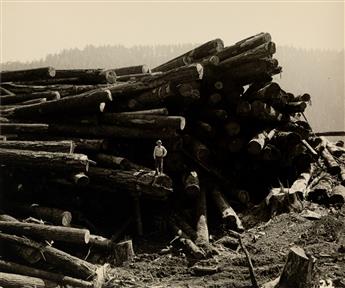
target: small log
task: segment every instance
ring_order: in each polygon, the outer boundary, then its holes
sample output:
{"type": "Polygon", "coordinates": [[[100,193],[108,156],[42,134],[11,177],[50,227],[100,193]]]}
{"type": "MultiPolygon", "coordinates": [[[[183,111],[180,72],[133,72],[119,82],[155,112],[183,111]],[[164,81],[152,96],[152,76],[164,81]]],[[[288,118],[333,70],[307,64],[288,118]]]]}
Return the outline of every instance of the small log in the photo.
{"type": "Polygon", "coordinates": [[[276,51],[275,43],[271,42],[267,42],[250,50],[248,50],[242,53],[232,57],[226,59],[220,62],[219,66],[222,67],[230,67],[241,64],[241,63],[250,62],[250,61],[259,59],[272,56],[276,51]]]}
{"type": "Polygon", "coordinates": [[[329,199],[329,203],[334,204],[344,204],[345,202],[345,187],[342,185],[338,185],[333,188],[329,199]]]}
{"type": "Polygon", "coordinates": [[[68,227],[47,225],[39,224],[26,223],[7,221],[0,221],[0,230],[4,232],[9,232],[18,235],[23,235],[37,237],[46,240],[52,240],[66,242],[84,244],[89,242],[90,232],[85,229],[80,229],[68,227]]]}
{"type": "MultiPolygon", "coordinates": [[[[10,248],[14,253],[16,255],[23,259],[27,262],[31,264],[34,264],[41,260],[41,253],[38,251],[29,247],[23,246],[22,245],[10,244],[9,246],[10,248]]],[[[0,214],[0,221],[6,221],[19,222],[17,219],[11,216],[4,214],[0,214]]]]}
{"type": "Polygon", "coordinates": [[[192,63],[192,59],[190,56],[186,55],[179,57],[162,64],[152,69],[152,72],[165,72],[184,66],[189,65],[192,63]]]}
{"type": "Polygon", "coordinates": [[[143,196],[151,197],[156,198],[166,198],[172,191],[172,180],[168,176],[164,174],[156,176],[153,170],[118,170],[90,167],[88,174],[90,178],[93,183],[100,183],[103,185],[111,187],[114,189],[124,190],[133,193],[133,195],[143,194],[143,196]]]}
{"type": "MultiPolygon", "coordinates": [[[[74,287],[89,288],[94,287],[92,282],[90,282],[74,278],[51,272],[46,271],[31,267],[11,262],[0,260],[0,270],[6,272],[13,274],[17,274],[34,277],[38,278],[45,279],[56,282],[57,284],[66,285],[70,285],[74,287]]],[[[29,285],[29,282],[25,282],[23,287],[28,287],[25,285],[29,285]]],[[[47,285],[46,280],[44,280],[44,284],[47,285]]],[[[38,286],[32,286],[35,287],[40,287],[38,286]]],[[[24,279],[27,280],[28,278],[24,279]]],[[[48,287],[44,286],[42,287],[48,287]]],[[[17,287],[19,286],[14,286],[17,287]]]]}
{"type": "Polygon", "coordinates": [[[15,94],[8,90],[0,86],[0,96],[11,96],[15,95],[15,94]]]}
{"type": "Polygon", "coordinates": [[[304,112],[307,106],[307,103],[305,102],[299,101],[301,102],[290,102],[286,104],[284,108],[284,112],[291,114],[294,113],[300,113],[304,112]]]}
{"type": "Polygon", "coordinates": [[[78,173],[74,174],[73,174],[71,178],[73,179],[71,179],[76,185],[80,186],[84,186],[88,185],[90,181],[88,176],[83,172],[78,173]]]}
{"type": "Polygon", "coordinates": [[[26,150],[4,149],[0,148],[0,163],[3,164],[16,167],[34,167],[40,169],[49,169],[55,171],[63,171],[70,170],[79,172],[88,170],[89,161],[87,156],[82,154],[75,154],[52,152],[34,151],[26,150]]]}
{"type": "Polygon", "coordinates": [[[108,124],[112,124],[120,126],[129,127],[133,126],[134,127],[140,127],[144,129],[167,128],[182,130],[185,128],[186,121],[184,117],[178,116],[142,115],[127,115],[116,113],[104,113],[101,117],[101,123],[108,124]]]}
{"type": "Polygon", "coordinates": [[[12,288],[25,287],[45,288],[54,287],[60,287],[58,283],[54,282],[44,279],[35,277],[31,277],[17,274],[7,273],[0,272],[0,287],[12,288]]]}
{"type": "Polygon", "coordinates": [[[124,75],[148,73],[150,72],[150,70],[147,65],[139,65],[135,66],[128,66],[119,68],[115,68],[114,70],[117,76],[122,76],[124,75]]]}
{"type": "Polygon", "coordinates": [[[274,136],[277,130],[273,129],[271,131],[267,132],[268,131],[263,131],[255,135],[250,141],[247,146],[247,150],[250,154],[255,155],[257,155],[261,153],[261,152],[264,148],[267,142],[271,140],[274,136]]]}
{"type": "Polygon", "coordinates": [[[11,134],[30,133],[44,133],[48,131],[49,124],[41,124],[21,123],[0,123],[0,133],[3,134],[11,134]]]}
{"type": "Polygon", "coordinates": [[[311,188],[308,194],[308,199],[315,202],[320,203],[327,203],[329,199],[330,194],[332,190],[333,185],[332,178],[328,173],[321,178],[315,186],[311,188]]]}
{"type": "Polygon", "coordinates": [[[36,204],[28,205],[30,204],[12,203],[7,203],[7,207],[12,211],[21,215],[30,216],[50,222],[56,225],[62,226],[66,226],[66,227],[70,226],[72,220],[72,216],[71,212],[55,208],[40,206],[36,204]]]}
{"type": "Polygon", "coordinates": [[[68,153],[73,153],[75,148],[73,141],[7,141],[5,142],[0,142],[0,148],[3,149],[3,148],[8,149],[26,150],[37,151],[53,152],[68,153]]]}
{"type": "Polygon", "coordinates": [[[156,76],[162,73],[163,72],[155,72],[151,73],[150,72],[146,73],[130,74],[127,75],[117,76],[116,77],[116,81],[119,82],[133,82],[140,81],[140,79],[141,79],[148,76],[156,76]]]}
{"type": "Polygon", "coordinates": [[[289,193],[297,193],[300,198],[301,199],[305,199],[307,195],[307,190],[308,184],[310,180],[312,172],[310,171],[306,172],[304,172],[300,174],[296,180],[295,180],[290,189],[289,193]]]}
{"type": "Polygon", "coordinates": [[[43,92],[37,92],[25,94],[21,94],[0,96],[0,103],[3,105],[15,104],[19,104],[21,102],[45,98],[48,100],[55,100],[60,99],[60,95],[59,92],[55,91],[45,91],[43,92]]]}
{"type": "Polygon", "coordinates": [[[25,70],[5,71],[1,71],[0,74],[0,78],[2,82],[13,82],[26,81],[44,79],[49,79],[55,76],[56,72],[54,68],[52,67],[44,67],[40,68],[30,69],[25,70]]]}
{"type": "Polygon", "coordinates": [[[67,113],[72,112],[76,113],[86,111],[92,109],[97,112],[103,107],[99,105],[113,100],[109,90],[97,90],[95,91],[86,92],[83,94],[77,95],[72,97],[68,97],[60,99],[37,104],[34,104],[16,108],[12,108],[9,114],[9,117],[26,118],[33,118],[44,115],[48,116],[61,113],[67,113]]]}
{"type": "Polygon", "coordinates": [[[143,115],[156,115],[167,116],[168,114],[168,110],[165,108],[158,108],[156,109],[142,110],[126,112],[121,112],[117,114],[126,115],[138,115],[136,114],[143,115]]]}
{"type": "Polygon", "coordinates": [[[85,85],[86,83],[87,85],[94,84],[107,84],[107,83],[111,84],[116,82],[116,74],[117,73],[112,70],[94,69],[70,69],[66,70],[56,70],[56,74],[54,78],[55,79],[63,79],[74,78],[76,79],[76,83],[85,85]]]}
{"type": "Polygon", "coordinates": [[[55,135],[63,135],[87,137],[104,138],[112,138],[135,139],[160,139],[176,138],[177,136],[176,130],[167,128],[153,129],[143,129],[136,127],[126,127],[111,125],[92,125],[94,126],[77,125],[51,124],[49,128],[49,132],[55,135]]]}
{"type": "Polygon", "coordinates": [[[20,245],[35,249],[43,254],[46,262],[65,271],[68,271],[69,274],[79,277],[83,279],[91,279],[95,276],[96,270],[96,266],[88,262],[78,258],[51,246],[46,244],[39,243],[29,239],[3,233],[0,233],[0,240],[8,242],[8,243],[20,245]]]}
{"type": "Polygon", "coordinates": [[[198,196],[200,192],[199,180],[198,175],[196,171],[190,171],[190,172],[185,174],[183,178],[184,189],[188,196],[193,198],[198,197],[198,196]]]}
{"type": "Polygon", "coordinates": [[[228,58],[232,57],[254,48],[263,44],[271,41],[271,35],[268,33],[260,33],[242,40],[238,42],[233,45],[226,47],[222,50],[220,51],[216,54],[219,58],[221,61],[228,58]]]}
{"type": "Polygon", "coordinates": [[[289,253],[278,284],[276,287],[279,288],[287,287],[306,288],[312,286],[313,274],[313,270],[315,261],[313,257],[308,257],[304,251],[301,247],[296,246],[291,248],[289,253]]]}
{"type": "Polygon", "coordinates": [[[212,196],[215,203],[221,213],[222,217],[223,220],[227,222],[231,225],[237,230],[239,231],[243,231],[245,229],[244,228],[241,221],[234,210],[233,209],[229,204],[223,195],[219,190],[218,188],[214,188],[212,192],[212,196]]]}
{"type": "Polygon", "coordinates": [[[292,102],[301,102],[299,101],[307,102],[311,101],[311,96],[309,94],[305,93],[306,94],[295,96],[289,101],[292,102]]]}
{"type": "Polygon", "coordinates": [[[327,167],[328,172],[332,175],[336,175],[340,173],[341,169],[339,164],[338,163],[334,158],[327,148],[328,147],[324,147],[322,148],[321,149],[321,155],[323,158],[327,167]]]}
{"type": "Polygon", "coordinates": [[[117,243],[114,247],[114,255],[115,261],[117,265],[121,265],[125,262],[130,261],[132,261],[135,255],[133,248],[132,240],[128,240],[117,243]]]}
{"type": "Polygon", "coordinates": [[[98,153],[93,156],[93,158],[100,166],[107,167],[115,169],[119,169],[128,170],[132,168],[130,161],[125,158],[112,155],[110,155],[102,153],[98,153]]]}
{"type": "Polygon", "coordinates": [[[196,226],[196,239],[195,241],[196,245],[200,245],[201,247],[205,246],[209,244],[209,233],[207,221],[207,213],[206,192],[204,188],[200,189],[199,187],[199,191],[196,202],[196,210],[195,208],[196,214],[197,223],[196,226]]]}

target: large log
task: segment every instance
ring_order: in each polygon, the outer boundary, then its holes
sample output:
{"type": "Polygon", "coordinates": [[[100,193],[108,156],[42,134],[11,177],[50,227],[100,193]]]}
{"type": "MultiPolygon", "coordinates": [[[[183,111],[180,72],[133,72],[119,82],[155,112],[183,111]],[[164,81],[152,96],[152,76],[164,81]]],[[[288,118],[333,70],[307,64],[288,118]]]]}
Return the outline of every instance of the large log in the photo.
{"type": "Polygon", "coordinates": [[[99,166],[112,168],[113,169],[117,169],[128,170],[132,168],[132,163],[128,160],[126,158],[107,154],[102,153],[98,153],[93,156],[92,155],[92,159],[96,161],[99,166]]]}
{"type": "Polygon", "coordinates": [[[0,163],[3,164],[16,167],[29,167],[43,169],[49,169],[55,171],[87,171],[89,163],[87,156],[82,154],[75,154],[52,152],[34,151],[26,150],[4,149],[0,149],[0,163]]]}
{"type": "Polygon", "coordinates": [[[115,68],[114,70],[117,76],[121,76],[125,75],[136,74],[149,73],[150,71],[150,70],[147,65],[138,65],[136,66],[128,66],[119,68],[115,68]]]}
{"type": "Polygon", "coordinates": [[[308,195],[308,200],[310,200],[319,203],[328,203],[329,197],[331,193],[333,185],[332,177],[328,174],[326,174],[320,179],[316,185],[309,190],[308,195]]]}
{"type": "MultiPolygon", "coordinates": [[[[0,260],[0,270],[4,272],[12,273],[13,274],[17,274],[45,279],[44,281],[48,280],[56,282],[57,284],[66,285],[70,285],[74,287],[89,288],[94,287],[92,282],[87,281],[74,278],[60,274],[55,273],[27,266],[8,261],[0,260]]],[[[29,285],[30,282],[25,282],[23,287],[27,287],[25,285],[29,285]]],[[[45,285],[49,284],[45,282],[45,285]]],[[[25,278],[26,281],[29,279],[25,278]]],[[[40,287],[38,286],[32,286],[35,287],[40,287]]],[[[48,287],[44,286],[42,287],[48,287]]],[[[17,287],[19,286],[14,286],[17,287]]],[[[47,286],[50,287],[52,286],[47,286]]]]}
{"type": "Polygon", "coordinates": [[[54,78],[55,79],[59,79],[76,78],[76,83],[81,84],[88,84],[86,85],[95,84],[104,84],[109,83],[111,84],[116,82],[116,75],[115,71],[111,70],[97,69],[71,69],[67,70],[56,70],[56,74],[54,78]]]}
{"type": "Polygon", "coordinates": [[[35,277],[31,277],[17,274],[0,272],[0,287],[13,288],[23,287],[40,288],[50,288],[55,287],[57,288],[61,286],[55,282],[50,281],[45,279],[35,277]]]}
{"type": "Polygon", "coordinates": [[[222,67],[233,67],[237,65],[255,60],[272,56],[276,51],[276,48],[274,43],[272,42],[268,42],[249,50],[235,56],[226,59],[220,62],[219,66],[222,67]]]}
{"type": "Polygon", "coordinates": [[[48,131],[49,124],[41,124],[21,123],[0,123],[0,134],[11,134],[30,133],[44,133],[48,131]]]}
{"type": "Polygon", "coordinates": [[[222,50],[220,51],[216,54],[219,58],[221,61],[227,58],[233,57],[246,51],[252,49],[265,43],[271,41],[271,35],[268,33],[259,33],[259,34],[249,37],[238,42],[230,46],[226,47],[222,50]]]}
{"type": "Polygon", "coordinates": [[[23,215],[27,217],[30,216],[50,222],[56,225],[63,226],[70,226],[72,220],[72,216],[71,212],[55,208],[40,206],[36,204],[28,205],[30,204],[14,203],[6,203],[7,208],[17,214],[23,215]]]}
{"type": "Polygon", "coordinates": [[[16,104],[19,102],[42,98],[46,98],[48,100],[55,100],[60,99],[60,95],[58,91],[48,91],[44,92],[37,92],[25,94],[21,94],[0,96],[0,101],[1,105],[16,104]]]}
{"type": "Polygon", "coordinates": [[[94,167],[90,167],[88,174],[90,178],[93,183],[100,183],[103,185],[111,187],[114,189],[116,189],[128,191],[134,195],[142,194],[144,196],[156,198],[165,198],[171,194],[172,190],[172,180],[167,175],[163,174],[156,176],[154,170],[118,170],[98,168],[94,167]]]}
{"type": "Polygon", "coordinates": [[[44,68],[39,68],[24,70],[6,71],[2,71],[0,72],[0,76],[1,82],[11,82],[26,81],[44,79],[49,79],[55,76],[56,72],[54,68],[52,67],[42,67],[44,68]]]}
{"type": "Polygon", "coordinates": [[[198,175],[196,171],[190,171],[190,172],[185,174],[182,180],[183,180],[184,189],[188,196],[193,198],[198,197],[198,196],[200,192],[199,180],[198,175]]]}
{"type": "Polygon", "coordinates": [[[189,135],[184,135],[183,139],[183,143],[184,147],[186,147],[188,151],[192,152],[191,153],[194,157],[196,159],[202,163],[206,164],[209,160],[210,155],[210,151],[207,146],[195,138],[189,135]]]}
{"type": "Polygon", "coordinates": [[[197,222],[196,227],[196,232],[197,236],[195,241],[196,245],[200,245],[201,247],[205,246],[209,244],[209,234],[207,220],[207,211],[206,196],[206,192],[204,188],[202,188],[198,194],[196,202],[196,218],[197,222]]]}
{"type": "Polygon", "coordinates": [[[88,126],[82,125],[67,125],[51,124],[49,128],[49,132],[54,135],[65,135],[76,137],[74,136],[101,138],[112,138],[135,139],[160,139],[177,138],[176,130],[172,129],[165,128],[157,129],[144,129],[136,127],[126,127],[111,125],[88,126]]]}
{"type": "Polygon", "coordinates": [[[133,115],[128,115],[117,113],[104,113],[100,118],[100,122],[106,124],[113,124],[119,126],[131,127],[131,126],[145,129],[166,128],[170,128],[180,130],[184,130],[186,122],[184,117],[178,116],[170,116],[148,115],[139,115],[141,114],[133,115]]]}
{"type": "Polygon", "coordinates": [[[5,142],[0,142],[0,148],[3,149],[11,149],[24,150],[39,151],[52,152],[69,153],[73,153],[75,148],[75,145],[73,141],[3,141],[5,142]]]}
{"type": "Polygon", "coordinates": [[[44,240],[51,240],[74,243],[84,244],[89,242],[90,233],[88,230],[61,226],[56,226],[40,224],[25,223],[8,221],[0,221],[0,231],[6,232],[18,235],[24,235],[33,237],[37,237],[44,240]]]}
{"type": "Polygon", "coordinates": [[[228,222],[233,228],[239,231],[243,231],[245,229],[244,228],[241,221],[234,210],[233,209],[225,198],[222,193],[218,188],[214,188],[212,192],[212,196],[214,201],[222,216],[223,220],[228,222]]]}
{"type": "Polygon", "coordinates": [[[155,108],[157,109],[139,110],[137,111],[121,112],[117,114],[126,115],[157,115],[168,116],[168,110],[165,108],[155,108]]]}
{"type": "Polygon", "coordinates": [[[64,271],[68,271],[69,275],[80,277],[83,279],[91,279],[95,276],[96,270],[96,266],[88,262],[78,258],[60,250],[53,247],[47,244],[39,243],[29,239],[3,233],[0,233],[0,240],[5,241],[12,244],[20,245],[32,248],[42,253],[47,263],[51,264],[52,266],[57,267],[64,271]]]}
{"type": "MultiPolygon", "coordinates": [[[[29,247],[23,246],[22,245],[10,244],[10,248],[13,252],[16,255],[23,259],[27,262],[31,264],[34,264],[41,260],[41,253],[38,251],[29,247]]],[[[19,222],[17,219],[9,215],[4,214],[0,214],[0,221],[6,221],[19,222]]]]}

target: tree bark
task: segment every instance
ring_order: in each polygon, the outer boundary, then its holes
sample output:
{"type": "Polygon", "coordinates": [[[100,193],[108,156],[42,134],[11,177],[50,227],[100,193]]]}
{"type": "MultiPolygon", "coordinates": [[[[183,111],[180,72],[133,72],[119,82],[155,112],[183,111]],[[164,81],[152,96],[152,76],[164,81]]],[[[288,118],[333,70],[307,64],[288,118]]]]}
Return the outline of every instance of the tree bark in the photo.
{"type": "Polygon", "coordinates": [[[49,169],[55,171],[87,171],[89,163],[87,156],[82,154],[72,154],[53,152],[34,151],[26,150],[4,149],[0,149],[0,163],[11,166],[20,167],[29,167],[43,169],[49,169]]]}
{"type": "Polygon", "coordinates": [[[166,198],[171,194],[172,190],[172,180],[166,174],[155,176],[153,170],[140,171],[134,170],[118,170],[98,168],[90,167],[88,175],[90,176],[91,181],[94,181],[94,183],[100,183],[103,185],[111,187],[115,189],[120,189],[131,192],[134,195],[142,194],[144,196],[156,198],[166,198]]]}
{"type": "Polygon", "coordinates": [[[25,94],[8,95],[0,96],[0,101],[1,105],[18,104],[25,101],[43,98],[45,98],[48,100],[55,100],[60,99],[60,95],[58,91],[47,91],[43,92],[37,92],[25,94]]]}
{"type": "Polygon", "coordinates": [[[119,126],[130,127],[134,127],[146,129],[166,128],[170,128],[178,130],[183,130],[185,127],[186,121],[184,117],[178,116],[171,116],[149,115],[126,115],[118,113],[104,113],[101,117],[101,123],[108,124],[113,124],[119,126]]]}
{"type": "Polygon", "coordinates": [[[49,124],[41,124],[21,123],[0,123],[0,133],[3,134],[8,134],[27,133],[44,133],[48,131],[49,124]]]}
{"type": "MultiPolygon", "coordinates": [[[[29,247],[14,244],[10,243],[9,247],[16,255],[23,259],[27,262],[31,264],[34,264],[41,260],[41,256],[40,252],[36,250],[29,247]]],[[[11,216],[3,214],[0,214],[0,221],[6,221],[19,222],[17,219],[11,216]]]]}
{"type": "Polygon", "coordinates": [[[88,112],[88,110],[92,109],[95,111],[100,111],[100,107],[99,105],[103,102],[107,102],[112,101],[112,97],[109,90],[95,90],[71,97],[68,97],[57,100],[54,100],[43,103],[28,105],[24,107],[13,108],[13,109],[9,115],[9,117],[24,118],[34,118],[40,116],[44,116],[49,117],[52,115],[62,113],[71,113],[88,112]]]}
{"type": "Polygon", "coordinates": [[[245,229],[244,228],[241,221],[231,206],[230,206],[225,198],[218,188],[214,188],[212,192],[212,196],[214,201],[220,212],[224,221],[229,221],[228,223],[232,226],[237,230],[239,231],[243,231],[245,229]]]}
{"type": "Polygon", "coordinates": [[[44,79],[49,79],[55,76],[56,72],[54,68],[52,67],[44,67],[42,68],[38,68],[25,70],[5,71],[0,72],[0,78],[2,82],[11,82],[26,81],[44,79]]]}
{"type": "MultiPolygon", "coordinates": [[[[18,274],[33,277],[50,280],[62,285],[70,285],[74,287],[89,288],[94,287],[92,282],[82,280],[59,274],[38,269],[31,267],[11,262],[0,260],[0,270],[6,272],[14,274],[18,274]]],[[[29,285],[29,282],[23,284],[29,285]]],[[[25,278],[26,281],[29,278],[25,278]]],[[[26,287],[25,285],[22,287],[26,287]]],[[[44,284],[47,285],[47,283],[44,284]]],[[[14,286],[17,287],[19,286],[14,286]]],[[[47,286],[42,286],[45,287],[47,286]]]]}
{"type": "Polygon", "coordinates": [[[85,229],[80,229],[68,227],[39,224],[26,223],[7,221],[0,221],[0,230],[5,232],[12,233],[18,235],[23,235],[37,237],[43,240],[51,240],[74,243],[84,244],[89,242],[90,232],[85,229]]]}
{"type": "Polygon", "coordinates": [[[128,66],[119,68],[115,68],[114,70],[117,76],[121,76],[125,75],[136,74],[149,73],[150,71],[150,70],[147,65],[138,65],[136,66],[128,66]]]}
{"type": "Polygon", "coordinates": [[[68,274],[83,278],[84,279],[92,279],[95,275],[96,270],[96,266],[88,262],[73,256],[67,253],[45,244],[36,242],[32,240],[25,238],[7,234],[3,233],[0,233],[0,240],[19,245],[23,245],[34,249],[41,252],[44,255],[46,262],[50,264],[55,267],[59,268],[64,271],[68,271],[68,274]]]}
{"type": "Polygon", "coordinates": [[[78,84],[88,85],[93,84],[105,84],[109,83],[111,84],[116,82],[116,72],[113,71],[115,70],[92,69],[71,69],[69,70],[56,70],[56,74],[54,79],[61,79],[76,78],[78,84]]]}
{"type": "Polygon", "coordinates": [[[6,141],[4,142],[0,142],[0,148],[3,149],[29,150],[34,151],[56,152],[65,153],[73,153],[75,148],[75,144],[71,141],[6,141]]]}

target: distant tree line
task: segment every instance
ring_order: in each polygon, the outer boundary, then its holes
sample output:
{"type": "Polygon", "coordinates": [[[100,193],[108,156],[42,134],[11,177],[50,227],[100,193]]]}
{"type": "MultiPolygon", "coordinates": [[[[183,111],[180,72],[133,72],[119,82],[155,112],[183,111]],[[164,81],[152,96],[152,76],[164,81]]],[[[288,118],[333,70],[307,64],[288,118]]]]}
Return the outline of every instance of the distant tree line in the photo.
{"type": "MultiPolygon", "coordinates": [[[[286,90],[295,94],[308,93],[312,96],[312,102],[310,107],[308,107],[306,115],[315,131],[338,130],[345,130],[344,95],[344,51],[315,50],[299,49],[287,46],[278,46],[275,57],[283,68],[282,74],[275,76],[275,80],[286,90]]],[[[8,62],[2,64],[2,70],[9,70],[22,69],[43,66],[52,66],[58,69],[81,68],[114,68],[139,64],[146,64],[152,68],[195,47],[198,44],[179,44],[177,45],[144,45],[129,47],[121,45],[112,46],[108,45],[96,47],[92,45],[88,45],[83,49],[65,49],[59,53],[47,55],[44,59],[25,63],[19,62],[8,62]]]]}

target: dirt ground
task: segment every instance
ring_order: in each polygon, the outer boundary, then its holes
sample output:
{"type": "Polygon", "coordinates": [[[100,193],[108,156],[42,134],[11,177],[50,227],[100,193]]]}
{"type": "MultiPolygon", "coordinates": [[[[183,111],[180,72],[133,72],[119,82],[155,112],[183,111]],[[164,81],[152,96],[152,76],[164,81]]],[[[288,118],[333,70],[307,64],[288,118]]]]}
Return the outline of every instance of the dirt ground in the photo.
{"type": "MultiPolygon", "coordinates": [[[[267,222],[256,223],[258,218],[254,214],[242,215],[244,224],[249,227],[243,235],[243,242],[251,256],[258,283],[261,285],[279,276],[285,262],[290,247],[297,245],[303,247],[308,255],[315,257],[315,287],[320,287],[320,280],[330,280],[333,285],[328,287],[345,287],[345,207],[325,207],[310,203],[305,203],[304,211],[300,213],[291,213],[278,215],[267,222]],[[309,219],[303,216],[307,211],[315,212],[322,218],[318,219],[309,219]]],[[[156,288],[171,287],[187,287],[191,288],[202,287],[234,287],[238,288],[251,287],[251,283],[245,255],[241,249],[227,245],[214,244],[221,253],[209,259],[197,261],[186,256],[182,250],[176,249],[164,254],[160,250],[166,247],[171,239],[166,239],[161,235],[152,235],[135,243],[136,256],[133,262],[127,263],[122,267],[115,269],[112,279],[108,283],[107,287],[152,287],[156,288]],[[209,266],[212,271],[209,275],[197,275],[194,269],[195,265],[200,266],[209,266]]],[[[213,243],[217,243],[217,236],[213,236],[213,243]]]]}

